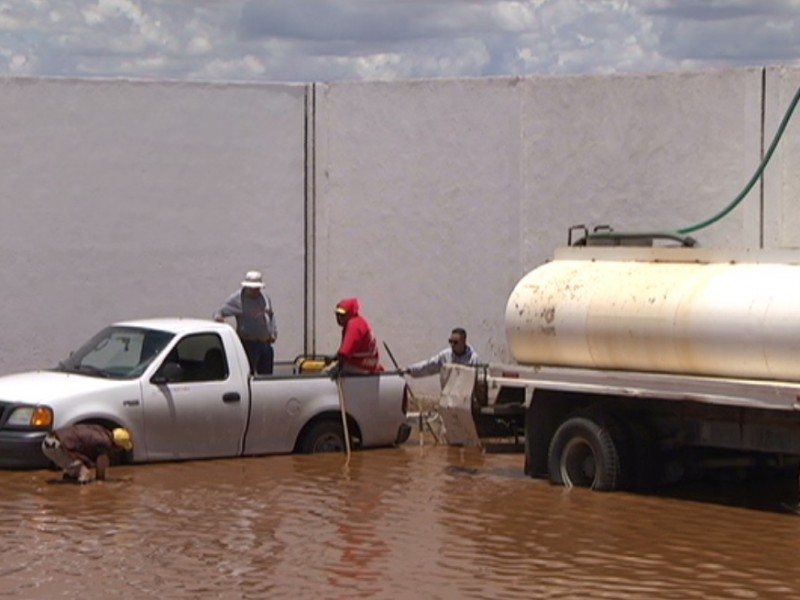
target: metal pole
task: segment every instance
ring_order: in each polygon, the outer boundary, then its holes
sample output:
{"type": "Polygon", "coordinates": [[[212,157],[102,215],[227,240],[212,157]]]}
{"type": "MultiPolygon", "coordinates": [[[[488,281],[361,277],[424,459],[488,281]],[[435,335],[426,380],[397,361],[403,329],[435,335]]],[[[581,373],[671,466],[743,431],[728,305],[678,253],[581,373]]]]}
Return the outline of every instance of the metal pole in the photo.
{"type": "MultiPolygon", "coordinates": [[[[422,411],[420,403],[411,390],[410,386],[406,382],[406,386],[410,397],[416,404],[418,408],[418,413],[419,441],[421,447],[424,442],[424,424],[422,411]]],[[[401,370],[396,360],[387,343],[384,340],[383,344],[388,354],[393,365],[399,373],[401,370]]]]}

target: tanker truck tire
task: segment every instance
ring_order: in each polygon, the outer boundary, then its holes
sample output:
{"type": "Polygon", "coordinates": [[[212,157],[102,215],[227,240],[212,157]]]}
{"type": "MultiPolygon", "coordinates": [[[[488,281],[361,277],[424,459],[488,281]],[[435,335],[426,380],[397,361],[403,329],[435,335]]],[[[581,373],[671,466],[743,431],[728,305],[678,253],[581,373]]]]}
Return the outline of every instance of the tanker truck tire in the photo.
{"type": "Polygon", "coordinates": [[[613,491],[619,488],[621,483],[621,474],[619,453],[607,423],[583,416],[578,416],[567,419],[559,426],[551,440],[548,452],[548,470],[551,483],[568,487],[586,487],[599,491],[613,491]]]}

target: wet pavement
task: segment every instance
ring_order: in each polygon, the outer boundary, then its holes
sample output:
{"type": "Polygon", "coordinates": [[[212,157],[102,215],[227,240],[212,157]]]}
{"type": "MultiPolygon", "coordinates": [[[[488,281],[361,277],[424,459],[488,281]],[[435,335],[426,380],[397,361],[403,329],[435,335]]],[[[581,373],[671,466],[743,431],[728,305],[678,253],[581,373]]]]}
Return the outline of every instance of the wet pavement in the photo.
{"type": "Polygon", "coordinates": [[[0,598],[381,598],[785,598],[800,591],[800,561],[797,557],[800,518],[781,509],[780,503],[796,494],[796,482],[757,483],[719,482],[670,489],[653,494],[599,493],[581,489],[567,490],[523,476],[521,454],[486,454],[476,450],[410,443],[402,448],[354,452],[348,464],[340,454],[283,456],[113,467],[110,481],[83,486],[59,483],[57,471],[0,472],[0,598]]]}

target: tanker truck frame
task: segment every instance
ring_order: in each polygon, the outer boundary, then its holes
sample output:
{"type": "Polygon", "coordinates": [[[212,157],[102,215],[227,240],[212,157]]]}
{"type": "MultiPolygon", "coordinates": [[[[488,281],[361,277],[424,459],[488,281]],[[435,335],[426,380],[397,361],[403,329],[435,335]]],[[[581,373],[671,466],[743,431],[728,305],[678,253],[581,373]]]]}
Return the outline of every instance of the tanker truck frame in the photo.
{"type": "Polygon", "coordinates": [[[524,429],[525,473],[557,484],[588,487],[598,490],[637,489],[670,483],[715,467],[741,470],[796,469],[800,462],[800,252],[672,247],[583,247],[559,248],[553,260],[527,274],[515,287],[506,307],[506,337],[513,364],[495,364],[477,372],[478,389],[486,389],[487,406],[477,408],[481,413],[516,415],[524,429]]]}

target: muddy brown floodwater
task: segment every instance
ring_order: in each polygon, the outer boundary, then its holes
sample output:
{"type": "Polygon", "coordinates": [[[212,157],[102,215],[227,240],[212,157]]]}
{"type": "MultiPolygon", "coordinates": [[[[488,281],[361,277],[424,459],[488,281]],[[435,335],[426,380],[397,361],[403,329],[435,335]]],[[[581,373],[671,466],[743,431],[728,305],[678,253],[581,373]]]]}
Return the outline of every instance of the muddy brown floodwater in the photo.
{"type": "Polygon", "coordinates": [[[786,491],[761,484],[716,484],[649,495],[568,490],[522,476],[521,454],[484,454],[477,450],[410,444],[401,448],[354,453],[346,467],[343,455],[284,456],[113,467],[110,481],[83,486],[55,483],[58,474],[52,471],[0,472],[0,598],[52,599],[63,598],[320,598],[324,599],[487,598],[788,598],[800,591],[800,517],[776,509],[786,491]]]}

